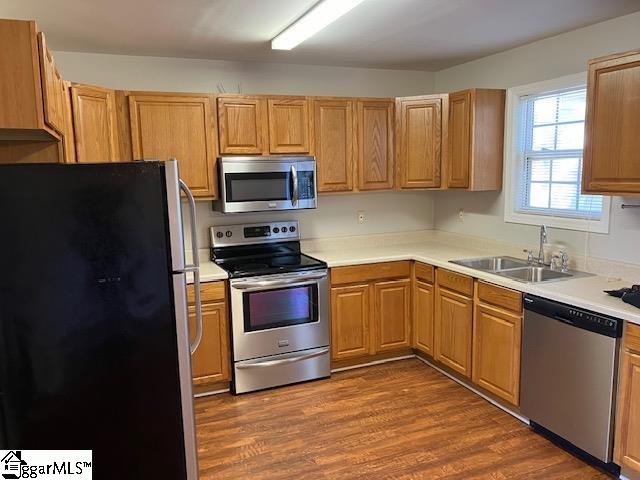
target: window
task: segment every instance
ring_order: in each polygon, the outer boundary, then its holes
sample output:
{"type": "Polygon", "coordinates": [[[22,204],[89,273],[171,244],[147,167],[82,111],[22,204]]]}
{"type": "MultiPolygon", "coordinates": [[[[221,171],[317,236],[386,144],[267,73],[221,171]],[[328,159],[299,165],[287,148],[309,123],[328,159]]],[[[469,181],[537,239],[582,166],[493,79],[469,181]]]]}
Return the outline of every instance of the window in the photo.
{"type": "Polygon", "coordinates": [[[506,201],[505,221],[534,224],[548,224],[555,227],[608,233],[608,215],[609,201],[601,196],[581,194],[582,157],[583,153],[586,94],[583,77],[572,76],[555,81],[514,88],[509,91],[509,105],[511,126],[507,133],[507,142],[512,145],[506,151],[508,193],[506,201]]]}

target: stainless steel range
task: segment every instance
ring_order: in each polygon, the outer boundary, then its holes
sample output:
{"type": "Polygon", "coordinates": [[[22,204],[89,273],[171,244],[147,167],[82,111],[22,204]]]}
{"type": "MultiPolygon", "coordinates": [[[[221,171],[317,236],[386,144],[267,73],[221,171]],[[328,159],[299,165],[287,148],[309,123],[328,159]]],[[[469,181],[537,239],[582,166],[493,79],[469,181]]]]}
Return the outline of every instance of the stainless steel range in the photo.
{"type": "Polygon", "coordinates": [[[301,253],[297,221],[279,222],[211,227],[212,260],[229,273],[230,279],[233,367],[233,392],[240,393],[330,376],[330,341],[328,286],[328,272],[326,263],[301,253]]]}

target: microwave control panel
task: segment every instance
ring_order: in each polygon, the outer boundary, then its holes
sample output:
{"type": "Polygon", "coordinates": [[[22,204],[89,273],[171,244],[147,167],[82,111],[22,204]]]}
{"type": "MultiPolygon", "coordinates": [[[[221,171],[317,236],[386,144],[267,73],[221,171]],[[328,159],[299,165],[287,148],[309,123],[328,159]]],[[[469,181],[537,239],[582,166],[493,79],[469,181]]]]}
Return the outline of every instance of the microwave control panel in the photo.
{"type": "Polygon", "coordinates": [[[315,198],[314,175],[314,171],[299,171],[298,174],[298,197],[300,200],[311,199],[315,198]]]}

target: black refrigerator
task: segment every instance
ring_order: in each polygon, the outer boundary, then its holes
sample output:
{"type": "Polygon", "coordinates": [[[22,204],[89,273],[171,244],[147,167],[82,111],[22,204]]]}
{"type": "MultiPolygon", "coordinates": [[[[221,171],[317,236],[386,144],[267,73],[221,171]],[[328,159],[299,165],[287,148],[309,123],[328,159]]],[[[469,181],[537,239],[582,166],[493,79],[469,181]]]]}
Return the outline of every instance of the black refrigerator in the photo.
{"type": "Polygon", "coordinates": [[[197,479],[198,474],[191,381],[190,351],[186,296],[186,272],[197,267],[185,264],[180,186],[176,161],[106,164],[44,165],[0,165],[0,449],[80,449],[93,450],[93,473],[95,479],[197,479]]]}

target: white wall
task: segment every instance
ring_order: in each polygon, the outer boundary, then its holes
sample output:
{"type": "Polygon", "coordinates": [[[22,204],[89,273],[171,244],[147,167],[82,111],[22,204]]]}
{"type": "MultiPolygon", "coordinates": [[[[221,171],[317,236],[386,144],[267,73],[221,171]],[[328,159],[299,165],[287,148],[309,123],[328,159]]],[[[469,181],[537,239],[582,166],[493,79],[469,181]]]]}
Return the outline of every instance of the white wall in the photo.
{"type": "MultiPolygon", "coordinates": [[[[367,96],[394,96],[430,93],[433,89],[434,74],[429,72],[257,63],[80,53],[56,51],[54,56],[64,78],[79,82],[95,84],[118,89],[199,92],[217,92],[216,85],[222,81],[228,92],[236,92],[239,82],[244,93],[367,96]]],[[[199,246],[209,247],[208,227],[216,224],[257,222],[261,221],[299,219],[302,238],[330,237],[411,230],[431,229],[433,225],[433,196],[429,193],[386,192],[320,196],[318,209],[306,211],[256,214],[224,215],[212,211],[211,202],[198,202],[197,212],[199,246]],[[357,223],[357,212],[361,210],[366,212],[366,221],[363,225],[357,223]]]]}
{"type": "Polygon", "coordinates": [[[54,56],[64,78],[78,82],[96,84],[116,89],[181,91],[188,92],[217,93],[217,83],[222,83],[228,93],[237,93],[239,83],[243,93],[366,96],[397,96],[429,93],[433,90],[434,74],[429,72],[283,64],[250,62],[241,62],[100,54],[56,51],[54,56]]]}
{"type": "MultiPolygon", "coordinates": [[[[479,87],[507,88],[585,71],[588,59],[616,52],[640,48],[640,12],[638,12],[546,39],[441,71],[436,72],[435,91],[451,91],[474,86],[479,87]]],[[[436,192],[435,227],[441,230],[494,238],[513,243],[536,245],[538,227],[504,222],[504,201],[502,193],[488,192],[452,192],[436,192]],[[463,223],[458,220],[458,212],[461,207],[465,211],[463,223]]],[[[620,210],[621,198],[614,198],[612,204],[610,235],[605,235],[555,229],[551,229],[549,234],[551,242],[564,244],[572,250],[592,256],[632,263],[640,264],[640,210],[620,210]]],[[[640,203],[640,200],[626,199],[632,203],[640,203]]]]}
{"type": "MultiPolygon", "coordinates": [[[[306,239],[407,231],[427,230],[433,228],[433,194],[429,192],[379,192],[371,193],[320,195],[317,209],[285,212],[271,212],[227,215],[212,211],[211,202],[198,202],[196,214],[198,218],[198,240],[201,247],[210,246],[208,226],[244,223],[256,223],[265,221],[296,220],[300,221],[300,235],[306,239]],[[359,225],[357,217],[359,211],[365,212],[365,222],[359,225]]],[[[185,235],[188,239],[189,230],[186,224],[185,235]]]]}

